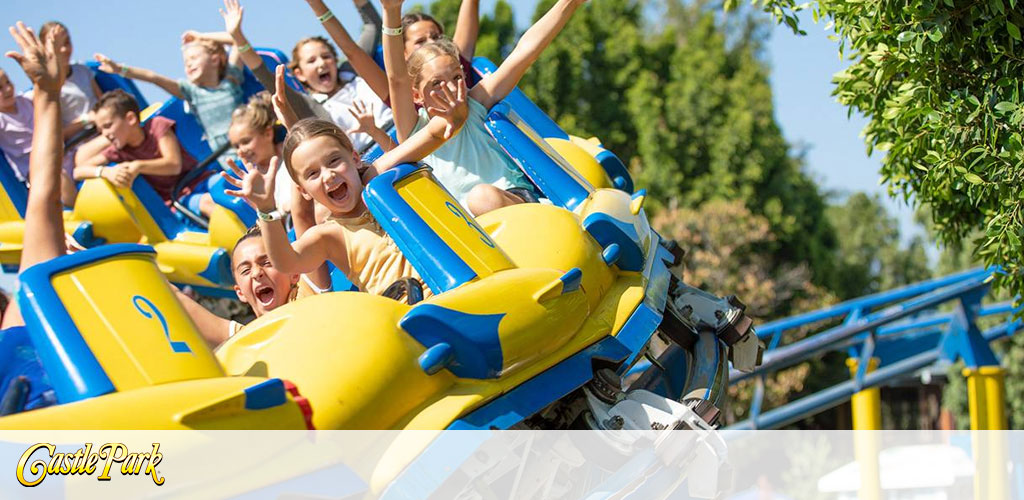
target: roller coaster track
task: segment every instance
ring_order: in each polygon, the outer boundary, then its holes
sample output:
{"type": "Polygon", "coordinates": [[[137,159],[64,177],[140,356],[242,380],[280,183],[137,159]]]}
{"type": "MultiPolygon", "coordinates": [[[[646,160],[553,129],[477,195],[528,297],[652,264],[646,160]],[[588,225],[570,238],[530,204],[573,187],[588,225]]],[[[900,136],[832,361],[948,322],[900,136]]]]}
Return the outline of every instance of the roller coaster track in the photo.
{"type": "Polygon", "coordinates": [[[981,304],[988,292],[995,269],[974,269],[847,301],[815,311],[771,322],[757,327],[758,335],[766,345],[762,364],[750,374],[731,370],[730,385],[754,378],[754,394],[748,419],[729,425],[727,429],[773,429],[783,427],[841,404],[863,389],[881,385],[900,377],[905,377],[938,362],[953,362],[961,358],[967,367],[999,365],[989,343],[1016,333],[1023,326],[1012,303],[981,304]],[[769,410],[762,412],[766,376],[811,358],[843,349],[857,362],[857,370],[851,379],[769,410]],[[819,323],[837,321],[841,324],[791,343],[781,346],[785,332],[819,323]],[[979,318],[998,318],[1000,323],[982,331],[978,326],[979,318]],[[878,358],[878,369],[871,371],[867,370],[872,358],[878,358]]]}

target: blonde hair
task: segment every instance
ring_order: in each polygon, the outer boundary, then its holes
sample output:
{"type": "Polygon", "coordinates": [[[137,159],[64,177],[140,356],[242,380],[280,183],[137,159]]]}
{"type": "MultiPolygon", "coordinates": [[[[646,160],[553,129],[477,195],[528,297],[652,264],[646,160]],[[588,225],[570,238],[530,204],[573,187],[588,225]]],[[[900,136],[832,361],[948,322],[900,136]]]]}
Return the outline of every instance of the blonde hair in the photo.
{"type": "Polygon", "coordinates": [[[458,65],[460,62],[459,55],[459,51],[453,42],[446,38],[443,38],[423,44],[408,56],[407,63],[408,71],[412,81],[413,88],[418,88],[421,82],[423,68],[426,63],[438,57],[445,56],[450,56],[458,65]]]}
{"type": "Polygon", "coordinates": [[[228,62],[228,54],[223,44],[208,40],[197,40],[181,46],[183,52],[192,47],[197,46],[202,48],[210,55],[218,58],[218,81],[225,79],[228,62]]]}
{"type": "Polygon", "coordinates": [[[243,124],[253,130],[262,131],[272,127],[275,123],[276,119],[270,94],[266,91],[262,91],[252,96],[247,103],[239,106],[232,112],[231,119],[231,125],[239,124],[243,124]]]}
{"type": "Polygon", "coordinates": [[[291,161],[295,149],[304,142],[322,136],[329,136],[336,140],[341,148],[354,153],[354,149],[350,139],[341,128],[332,122],[314,118],[305,118],[297,122],[289,131],[284,141],[282,149],[282,155],[285,166],[289,174],[296,183],[299,183],[291,161]]]}

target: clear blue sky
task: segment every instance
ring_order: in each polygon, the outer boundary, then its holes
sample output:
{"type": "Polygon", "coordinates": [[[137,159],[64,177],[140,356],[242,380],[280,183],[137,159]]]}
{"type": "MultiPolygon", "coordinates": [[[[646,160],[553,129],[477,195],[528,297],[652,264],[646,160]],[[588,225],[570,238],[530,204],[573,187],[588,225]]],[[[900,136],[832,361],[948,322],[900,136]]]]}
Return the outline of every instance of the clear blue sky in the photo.
{"type": "MultiPolygon", "coordinates": [[[[808,168],[827,190],[847,193],[857,191],[881,193],[891,212],[898,215],[905,235],[913,231],[912,211],[884,195],[884,188],[878,185],[879,157],[868,158],[859,133],[865,122],[860,116],[847,119],[846,109],[831,98],[831,75],[844,67],[837,55],[836,44],[828,40],[822,25],[814,25],[806,15],[802,22],[808,36],[794,36],[786,27],[775,28],[768,46],[768,60],[772,67],[772,80],[777,118],[788,141],[808,147],[808,168]]],[[[1,22],[5,27],[20,19],[36,28],[46,20],[57,19],[69,26],[75,49],[75,59],[84,60],[99,52],[131,65],[145,67],[175,78],[183,76],[179,45],[179,35],[186,29],[223,30],[223,24],[218,12],[221,0],[203,0],[146,2],[121,0],[99,2],[42,0],[5,0],[1,22]]],[[[254,45],[275,47],[288,52],[296,40],[309,35],[322,34],[318,23],[303,0],[259,0],[245,2],[245,32],[254,45]]],[[[329,4],[354,36],[360,24],[355,8],[349,1],[331,0],[329,4]]],[[[511,0],[520,29],[524,28],[532,15],[537,0],[511,0]]],[[[9,59],[0,64],[11,76],[18,90],[26,89],[27,80],[9,59]]],[[[152,102],[166,97],[152,85],[140,83],[140,89],[152,102]]],[[[16,48],[9,35],[0,34],[0,50],[5,52],[16,48]]],[[[496,0],[482,0],[482,11],[490,12],[496,0]]]]}

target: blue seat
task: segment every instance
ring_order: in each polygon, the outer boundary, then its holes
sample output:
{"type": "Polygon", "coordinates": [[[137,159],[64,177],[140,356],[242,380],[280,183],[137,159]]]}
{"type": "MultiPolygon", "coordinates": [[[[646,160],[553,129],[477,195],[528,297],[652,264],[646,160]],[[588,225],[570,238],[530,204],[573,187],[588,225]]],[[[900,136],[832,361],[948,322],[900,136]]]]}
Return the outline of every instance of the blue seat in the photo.
{"type": "Polygon", "coordinates": [[[118,89],[124,90],[135,98],[139,105],[139,109],[146,109],[149,105],[147,100],[141,93],[133,81],[117,74],[107,73],[99,70],[99,63],[94,61],[90,61],[85,64],[93,71],[95,80],[101,91],[106,92],[118,89]]]}
{"type": "MultiPolygon", "coordinates": [[[[566,140],[570,139],[568,134],[533,102],[517,87],[502,101],[518,116],[520,120],[537,134],[541,138],[556,138],[566,140]]],[[[629,193],[633,193],[634,185],[628,170],[622,161],[612,151],[604,150],[595,158],[604,169],[617,188],[629,193]]],[[[482,57],[476,57],[473,62],[474,69],[482,76],[495,72],[497,68],[489,59],[482,57]]]]}
{"type": "MultiPolygon", "coordinates": [[[[267,68],[272,74],[276,71],[276,67],[280,65],[288,65],[288,59],[286,55],[279,50],[271,48],[255,48],[254,50],[262,59],[267,68]]],[[[245,67],[244,71],[245,79],[242,85],[244,95],[248,98],[261,91],[266,90],[273,93],[274,89],[265,89],[255,77],[249,69],[245,67]]],[[[306,92],[301,84],[290,71],[286,71],[285,76],[285,82],[294,89],[300,92],[306,92]]]]}
{"type": "Polygon", "coordinates": [[[487,128],[499,143],[542,193],[556,205],[572,210],[589,196],[594,188],[557,154],[504,100],[495,105],[488,114],[487,128]]]}

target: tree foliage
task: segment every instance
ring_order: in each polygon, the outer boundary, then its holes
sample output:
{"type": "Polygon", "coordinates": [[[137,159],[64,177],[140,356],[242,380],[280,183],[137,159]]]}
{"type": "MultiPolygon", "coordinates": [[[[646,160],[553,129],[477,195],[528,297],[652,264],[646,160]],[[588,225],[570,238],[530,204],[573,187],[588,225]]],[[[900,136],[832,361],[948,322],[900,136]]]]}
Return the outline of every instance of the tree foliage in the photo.
{"type": "MultiPolygon", "coordinates": [[[[987,263],[1000,265],[1010,273],[999,280],[1015,295],[1024,291],[1024,246],[1020,243],[1024,232],[1024,152],[1021,133],[1024,111],[1021,93],[1024,86],[1024,42],[1021,35],[1024,16],[1016,0],[911,0],[893,2],[818,0],[814,19],[827,19],[836,31],[840,50],[852,59],[850,67],[834,76],[836,97],[852,111],[863,113],[870,120],[864,131],[868,148],[886,151],[881,173],[891,192],[928,205],[940,241],[954,245],[979,230],[976,252],[987,263]]],[[[788,1],[766,0],[764,8],[785,20],[792,16],[795,6],[788,1]]]]}
{"type": "Polygon", "coordinates": [[[898,221],[888,213],[877,196],[869,196],[864,193],[854,193],[848,197],[844,203],[831,205],[828,210],[828,216],[832,224],[837,230],[839,246],[836,256],[836,273],[831,283],[832,290],[842,299],[848,299],[893,288],[929,278],[931,275],[922,237],[914,237],[906,247],[901,245],[898,221]]]}

